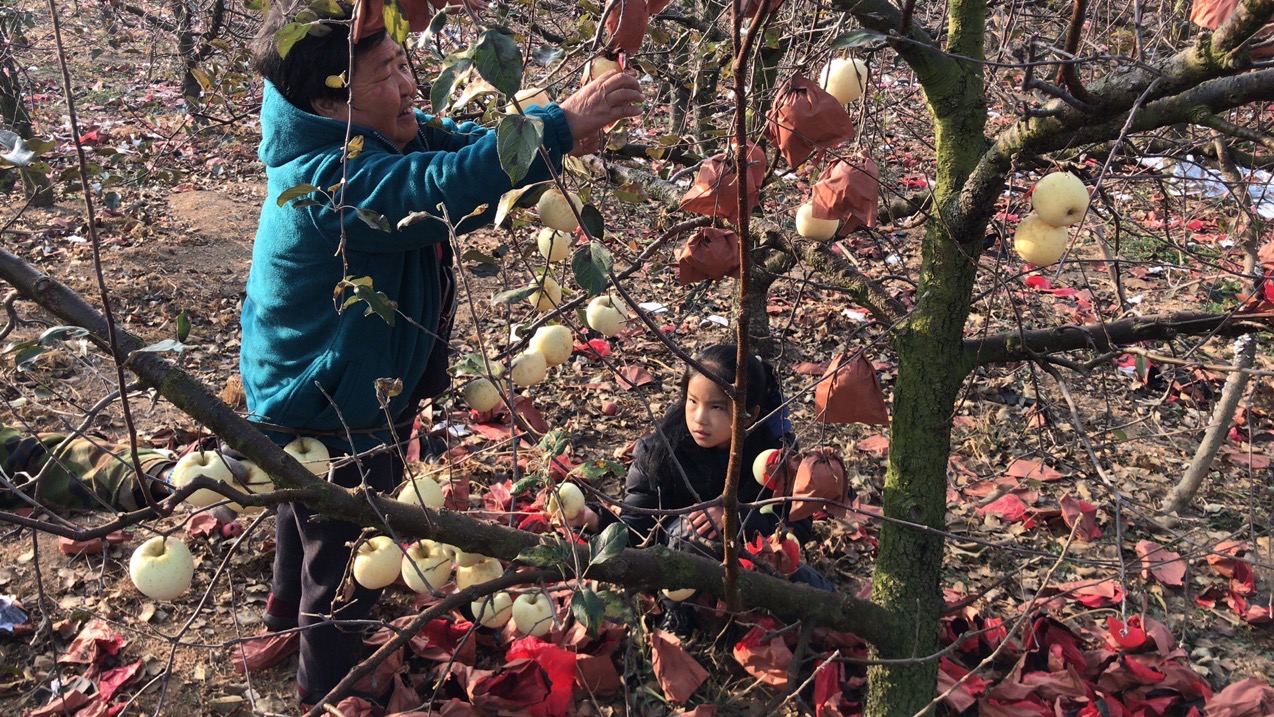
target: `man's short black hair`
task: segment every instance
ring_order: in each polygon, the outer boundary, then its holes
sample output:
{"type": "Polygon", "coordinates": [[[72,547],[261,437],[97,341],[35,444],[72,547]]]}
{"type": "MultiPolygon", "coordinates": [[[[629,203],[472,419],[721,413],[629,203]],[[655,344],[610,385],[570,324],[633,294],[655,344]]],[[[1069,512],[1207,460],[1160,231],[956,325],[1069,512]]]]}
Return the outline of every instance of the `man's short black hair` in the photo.
{"type": "MultiPolygon", "coordinates": [[[[327,77],[347,72],[350,68],[349,41],[350,25],[346,23],[327,23],[323,26],[330,31],[320,34],[307,34],[292,45],[286,56],[280,56],[275,36],[277,32],[296,19],[298,14],[310,8],[308,0],[275,0],[270,3],[262,24],[250,46],[254,67],[266,79],[273,83],[285,98],[295,106],[307,112],[315,113],[313,102],[324,97],[343,102],[349,97],[346,87],[333,88],[326,84],[327,77]]],[[[380,45],[386,35],[384,29],[360,39],[353,49],[355,58],[380,45]]],[[[344,2],[338,2],[346,20],[352,19],[353,7],[344,2]]]]}

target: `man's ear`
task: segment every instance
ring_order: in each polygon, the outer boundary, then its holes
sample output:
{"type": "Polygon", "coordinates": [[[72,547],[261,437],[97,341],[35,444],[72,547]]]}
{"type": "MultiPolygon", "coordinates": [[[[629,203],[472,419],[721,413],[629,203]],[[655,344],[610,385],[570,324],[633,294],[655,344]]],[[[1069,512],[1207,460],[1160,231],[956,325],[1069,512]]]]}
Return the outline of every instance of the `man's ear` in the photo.
{"type": "Polygon", "coordinates": [[[340,100],[330,97],[325,96],[313,100],[311,104],[316,114],[325,117],[333,119],[344,119],[348,110],[348,106],[345,100],[340,100]]]}

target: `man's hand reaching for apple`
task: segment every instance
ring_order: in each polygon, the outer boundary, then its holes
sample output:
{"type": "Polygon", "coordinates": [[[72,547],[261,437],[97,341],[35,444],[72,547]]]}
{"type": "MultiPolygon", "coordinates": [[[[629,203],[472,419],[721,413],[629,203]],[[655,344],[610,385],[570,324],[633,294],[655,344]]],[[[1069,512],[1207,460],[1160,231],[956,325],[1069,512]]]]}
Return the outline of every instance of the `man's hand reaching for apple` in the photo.
{"type": "Polygon", "coordinates": [[[616,71],[611,71],[587,83],[578,91],[559,103],[566,118],[576,145],[570,154],[577,156],[594,152],[600,145],[600,132],[607,126],[622,119],[638,116],[642,111],[637,105],[644,100],[638,81],[635,77],[616,71]]]}

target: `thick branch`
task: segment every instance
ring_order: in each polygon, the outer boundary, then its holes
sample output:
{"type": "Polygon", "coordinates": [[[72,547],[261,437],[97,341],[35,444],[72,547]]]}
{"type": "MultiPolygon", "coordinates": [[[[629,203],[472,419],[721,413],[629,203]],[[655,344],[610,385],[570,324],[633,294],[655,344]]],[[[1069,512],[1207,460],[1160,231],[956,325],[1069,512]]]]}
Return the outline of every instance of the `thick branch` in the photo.
{"type": "Polygon", "coordinates": [[[1250,333],[1269,332],[1274,314],[1251,314],[1241,315],[1194,312],[1180,312],[1127,319],[1108,323],[1062,326],[1053,328],[1006,332],[964,341],[964,351],[975,366],[1025,360],[1040,354],[1051,354],[1084,349],[1107,351],[1115,347],[1146,341],[1166,340],[1179,336],[1205,335],[1234,336],[1250,333]]]}
{"type": "MultiPolygon", "coordinates": [[[[511,560],[525,549],[555,539],[475,520],[463,512],[429,511],[320,480],[215,397],[200,382],[154,352],[132,353],[127,366],[143,381],[157,388],[163,396],[265,470],[279,487],[301,489],[302,503],[327,516],[369,526],[392,527],[397,534],[434,538],[468,551],[511,560]]],[[[743,607],[776,610],[835,629],[851,631],[872,642],[887,641],[885,612],[871,602],[802,586],[755,572],[746,572],[739,577],[743,607]]],[[[627,549],[614,560],[589,568],[587,577],[635,588],[653,588],[677,585],[722,594],[723,567],[715,561],[663,548],[641,550],[627,549]]],[[[0,278],[66,323],[88,329],[96,342],[104,343],[105,319],[78,294],[7,251],[0,249],[0,278]]],[[[117,331],[122,351],[136,351],[141,342],[121,329],[117,331]]],[[[566,543],[567,548],[578,552],[578,564],[588,564],[587,547],[566,543]]],[[[575,560],[562,561],[566,577],[575,560]]]]}

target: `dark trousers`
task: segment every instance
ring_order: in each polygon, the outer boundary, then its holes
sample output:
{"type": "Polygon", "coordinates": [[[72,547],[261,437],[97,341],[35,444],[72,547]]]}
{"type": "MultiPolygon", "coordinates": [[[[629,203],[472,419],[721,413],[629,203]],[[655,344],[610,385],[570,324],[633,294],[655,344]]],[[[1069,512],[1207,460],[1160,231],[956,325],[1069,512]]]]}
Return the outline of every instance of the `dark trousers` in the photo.
{"type": "MultiPolygon", "coordinates": [[[[351,556],[349,545],[360,535],[362,529],[354,523],[321,518],[303,504],[285,503],[278,506],[276,525],[276,546],[272,585],[272,600],[276,605],[295,606],[299,609],[298,624],[302,626],[297,684],[301,700],[315,704],[345,677],[363,656],[361,628],[344,628],[334,624],[317,625],[328,620],[361,620],[367,618],[382,591],[364,589],[351,579],[352,597],[337,599],[351,556]]],[[[369,487],[381,492],[389,492],[401,481],[405,467],[392,451],[361,459],[369,487]]],[[[334,471],[333,482],[345,487],[355,487],[361,482],[358,467],[352,464],[334,471]]]]}

